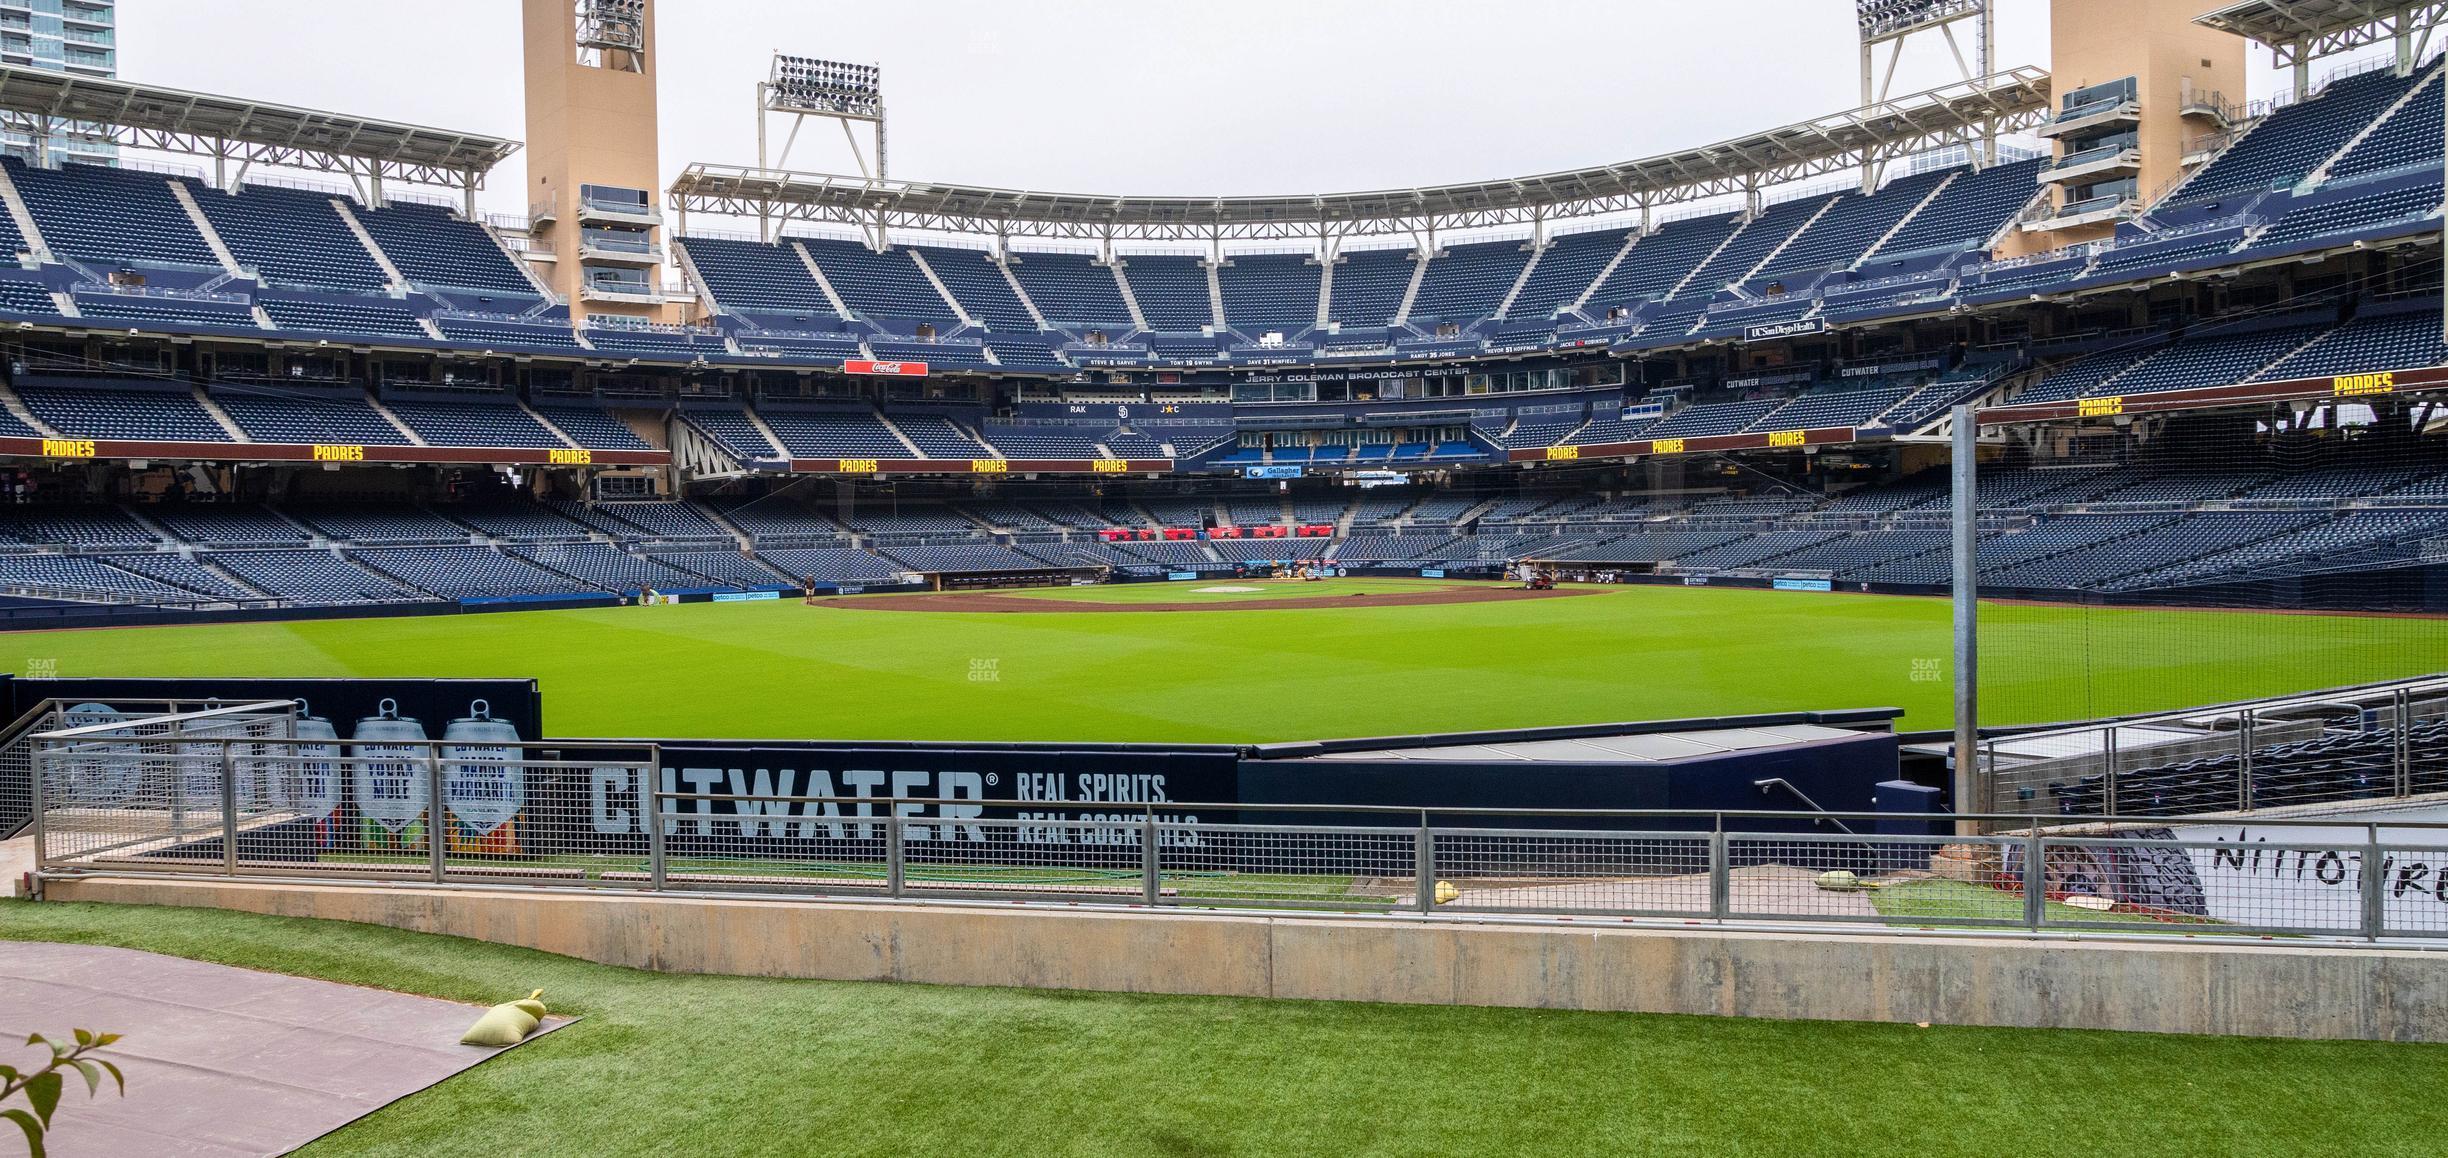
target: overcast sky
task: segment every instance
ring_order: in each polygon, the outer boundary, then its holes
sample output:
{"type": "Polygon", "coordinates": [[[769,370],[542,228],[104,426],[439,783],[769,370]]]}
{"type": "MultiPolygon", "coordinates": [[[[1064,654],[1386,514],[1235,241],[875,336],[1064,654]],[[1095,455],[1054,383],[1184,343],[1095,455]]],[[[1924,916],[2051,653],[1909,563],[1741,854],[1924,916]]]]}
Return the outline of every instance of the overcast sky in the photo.
{"type": "MultiPolygon", "coordinates": [[[[663,166],[668,176],[691,161],[754,162],[754,88],[774,50],[882,65],[892,118],[893,176],[1086,194],[1259,194],[1344,191],[1507,177],[1635,158],[1850,108],[1859,102],[1851,5],[1839,0],[1501,0],[1237,0],[1216,4],[1122,0],[933,0],[920,4],[810,4],[802,0],[663,0],[659,7],[663,166]]],[[[121,72],[130,80],[518,138],[525,136],[516,0],[422,0],[407,6],[354,0],[120,0],[121,72]]],[[[2047,64],[2047,0],[2001,0],[1998,65],[2047,64]]],[[[852,172],[838,129],[825,124],[792,157],[792,168],[852,172]]],[[[1952,78],[1942,45],[1927,39],[1896,89],[1908,93],[1952,78]]],[[[523,170],[515,160],[494,175],[484,203],[495,211],[523,211],[523,170]]],[[[2253,51],[2256,97],[2271,91],[2265,52],[2253,51]]]]}

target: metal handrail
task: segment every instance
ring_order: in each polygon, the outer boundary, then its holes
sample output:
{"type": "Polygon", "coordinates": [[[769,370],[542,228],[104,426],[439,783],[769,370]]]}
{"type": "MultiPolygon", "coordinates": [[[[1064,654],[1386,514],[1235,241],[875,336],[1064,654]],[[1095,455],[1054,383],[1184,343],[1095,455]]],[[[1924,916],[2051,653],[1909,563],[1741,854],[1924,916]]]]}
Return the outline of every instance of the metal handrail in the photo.
{"type": "MultiPolygon", "coordinates": [[[[923,904],[1040,903],[1146,911],[1227,910],[1281,917],[1577,920],[1593,916],[1769,927],[1795,935],[1873,930],[1912,935],[1973,928],[2043,937],[2174,929],[2193,939],[2286,937],[2271,948],[2434,945],[2447,928],[2391,910],[2383,891],[2393,854],[2448,850],[2448,823],[2276,818],[2254,824],[2331,830],[2308,843],[2252,843],[2135,832],[2125,826],[2220,825],[2222,817],[2099,817],[2070,828],[2017,816],[2022,832],[1975,835],[1745,830],[1744,822],[1856,817],[1938,823],[1963,817],[1812,811],[1442,809],[1389,806],[987,801],[968,797],[800,796],[648,790],[638,793],[644,853],[612,851],[618,872],[473,854],[426,834],[402,856],[383,863],[243,858],[233,750],[258,739],[149,737],[209,773],[211,744],[220,745],[220,815],[129,839],[83,851],[89,861],[47,859],[37,814],[38,878],[203,876],[448,888],[648,891],[682,896],[871,898],[923,904]],[[2050,904],[2053,852],[2092,858],[2114,849],[2211,851],[2248,847],[2336,864],[2335,893],[2303,897],[2297,909],[2256,909],[2249,923],[2198,909],[2093,892],[2123,919],[2050,904]],[[1970,884],[2022,900],[2020,919],[1970,903],[1955,911],[1845,913],[1737,887],[1737,849],[1745,862],[1807,870],[1851,862],[1875,875],[1946,852],[1980,866],[1970,884]],[[675,881],[672,860],[727,859],[690,844],[724,821],[743,826],[832,824],[862,843],[856,852],[774,862],[776,876],[683,870],[675,881]],[[1707,880],[1706,905],[1625,894],[1559,902],[1535,893],[1440,911],[1455,892],[1447,879],[1487,881],[1492,888],[1589,881],[1592,868],[1604,876],[1707,880]],[[1087,858],[1061,853],[1039,866],[1023,855],[1006,867],[1093,871],[1086,884],[1038,879],[927,879],[960,863],[916,856],[944,841],[1008,847],[1102,848],[1087,858]],[[1371,838],[1374,887],[1358,892],[1264,891],[1271,872],[1315,871],[1303,840],[1371,838]],[[1596,840],[1623,841],[1625,850],[1671,844],[1653,860],[1561,865],[1554,876],[1537,870],[1543,842],[1596,840]],[[1199,893],[1186,882],[1219,875],[1213,858],[1167,854],[1236,835],[1255,838],[1256,867],[1223,871],[1257,890],[1199,893]],[[1676,818],[1701,822],[1674,828],[1514,828],[1439,824],[1467,816],[1676,818]],[[1363,811],[1399,819],[1383,826],[1217,822],[1194,814],[1209,809],[1295,813],[1363,811]],[[1110,808],[1096,817],[912,815],[905,808],[925,804],[1025,808],[1055,804],[1110,808]],[[669,806],[713,801],[848,804],[858,812],[714,814],[669,806]],[[1292,850],[1283,868],[1263,859],[1271,843],[1292,850]],[[146,860],[167,847],[202,853],[146,860]],[[1519,841],[1490,854],[1488,842],[1519,841]]],[[[521,764],[442,753],[447,741],[426,741],[423,753],[346,762],[422,766],[429,808],[449,799],[445,768],[521,764]]],[[[305,814],[258,807],[242,829],[261,845],[305,814]]],[[[1847,891],[1869,887],[1847,871],[1783,886],[1847,891]]],[[[554,767],[607,767],[644,778],[661,762],[560,761],[554,767]]]]}
{"type": "MultiPolygon", "coordinates": [[[[104,723],[39,733],[32,738],[45,741],[73,739],[93,735],[105,735],[115,739],[130,739],[126,729],[137,724],[148,725],[178,723],[244,714],[262,715],[287,713],[296,710],[296,701],[283,699],[245,704],[214,707],[159,716],[127,718],[104,723]]],[[[211,742],[212,738],[167,736],[163,739],[179,739],[183,742],[211,742]]],[[[150,741],[158,737],[147,736],[141,738],[150,741]]]]}
{"type": "MultiPolygon", "coordinates": [[[[1821,809],[1597,809],[1262,802],[1177,801],[1113,802],[1058,800],[1001,800],[967,797],[875,795],[861,796],[701,792],[661,789],[645,794],[661,800],[882,807],[897,805],[952,806],[1019,809],[1086,808],[1138,815],[1193,811],[1214,812],[1360,814],[1416,817],[1480,817],[1751,821],[1891,821],[1942,824],[1971,821],[2049,832],[2076,831],[2105,826],[2193,826],[2231,822],[2238,818],[2224,812],[2181,815],[2154,813],[2046,817],[2023,813],[1906,813],[1821,809]]],[[[2254,826],[2334,828],[2342,824],[2336,818],[2250,817],[2254,826]]],[[[2388,821],[2375,822],[2385,827],[2448,832],[2448,821],[2388,821]]],[[[867,815],[844,814],[830,819],[881,821],[884,812],[867,815]]],[[[1855,834],[1868,843],[1896,838],[1892,834],[1855,834]]],[[[234,746],[257,742],[248,738],[229,738],[234,746]]],[[[695,814],[675,814],[674,819],[693,819],[695,814]]],[[[564,740],[559,747],[583,746],[564,740]]],[[[929,817],[927,823],[942,823],[941,818],[929,817]]]]}

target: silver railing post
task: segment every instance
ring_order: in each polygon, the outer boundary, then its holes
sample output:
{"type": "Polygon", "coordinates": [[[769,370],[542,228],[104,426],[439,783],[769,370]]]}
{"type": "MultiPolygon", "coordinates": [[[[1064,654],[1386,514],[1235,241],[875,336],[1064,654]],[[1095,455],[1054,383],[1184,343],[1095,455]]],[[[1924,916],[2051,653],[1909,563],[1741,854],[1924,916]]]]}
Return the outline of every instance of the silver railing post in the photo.
{"type": "Polygon", "coordinates": [[[1426,915],[1434,912],[1436,889],[1433,838],[1429,813],[1424,810],[1420,814],[1415,843],[1416,904],[1420,913],[1426,915]]]}
{"type": "Polygon", "coordinates": [[[2395,692],[2393,761],[2394,783],[2394,795],[2401,798],[2412,796],[2412,747],[2411,730],[2413,726],[2411,698],[2408,689],[2400,688],[2395,692]]]}
{"type": "Polygon", "coordinates": [[[428,810],[426,826],[430,876],[433,883],[440,884],[446,880],[446,848],[447,810],[443,793],[443,776],[438,745],[428,742],[426,746],[426,773],[428,780],[428,810]]]}
{"type": "Polygon", "coordinates": [[[45,810],[45,786],[44,767],[46,763],[47,748],[41,742],[28,739],[29,792],[32,811],[30,821],[34,855],[34,867],[39,872],[49,867],[45,810]]]}
{"type": "Polygon", "coordinates": [[[1995,777],[1998,765],[1996,755],[1996,739],[1983,739],[1979,748],[1977,769],[1987,787],[1987,798],[1982,807],[1994,811],[2002,811],[2004,807],[1998,800],[1999,790],[1995,777]]]}
{"type": "Polygon", "coordinates": [[[2104,815],[2113,817],[2119,814],[2121,806],[2118,762],[2118,727],[2111,723],[2103,729],[2102,755],[2104,764],[2105,802],[2104,815]]]}
{"type": "Polygon", "coordinates": [[[2045,920],[2045,893],[2044,836],[2036,821],[2026,839],[2025,856],[2022,878],[2024,909],[2024,918],[2027,928],[2038,932],[2045,920]]]}
{"type": "MultiPolygon", "coordinates": [[[[187,793],[176,757],[176,744],[169,747],[172,758],[164,764],[169,781],[165,787],[170,809],[170,832],[175,842],[184,843],[188,834],[188,811],[185,807],[187,793]]],[[[136,761],[140,778],[147,761],[136,761]]],[[[126,755],[135,755],[131,749],[126,755]]]]}
{"type": "Polygon", "coordinates": [[[2362,931],[2366,940],[2378,941],[2386,931],[2385,888],[2388,867],[2381,848],[2378,823],[2366,824],[2366,840],[2362,856],[2360,882],[2362,931]]]}
{"type": "Polygon", "coordinates": [[[1150,907],[1158,906],[1161,898],[1159,853],[1157,823],[1152,803],[1145,810],[1140,839],[1142,878],[1142,900],[1150,907]]]}
{"type": "Polygon", "coordinates": [[[1709,845],[1709,911],[1712,919],[1721,922],[1727,920],[1730,913],[1730,882],[1729,843],[1722,813],[1714,816],[1709,845]]]}
{"type": "Polygon", "coordinates": [[[906,886],[906,847],[903,820],[896,808],[888,807],[884,820],[886,851],[887,891],[889,896],[896,898],[904,897],[906,886]]]}
{"type": "Polygon", "coordinates": [[[659,756],[651,765],[638,770],[648,845],[650,890],[661,891],[667,887],[668,868],[666,842],[667,835],[660,789],[661,762],[659,756]]]}
{"type": "Polygon", "coordinates": [[[218,769],[220,778],[219,795],[223,816],[222,830],[223,848],[222,858],[225,875],[235,876],[238,872],[237,838],[237,798],[234,781],[234,767],[230,739],[224,738],[219,741],[218,769]]]}
{"type": "Polygon", "coordinates": [[[2239,752],[2238,766],[2239,772],[2238,798],[2240,810],[2249,811],[2256,807],[2256,796],[2254,753],[2256,748],[2257,714],[2249,708],[2241,712],[2237,731],[2239,752]]]}

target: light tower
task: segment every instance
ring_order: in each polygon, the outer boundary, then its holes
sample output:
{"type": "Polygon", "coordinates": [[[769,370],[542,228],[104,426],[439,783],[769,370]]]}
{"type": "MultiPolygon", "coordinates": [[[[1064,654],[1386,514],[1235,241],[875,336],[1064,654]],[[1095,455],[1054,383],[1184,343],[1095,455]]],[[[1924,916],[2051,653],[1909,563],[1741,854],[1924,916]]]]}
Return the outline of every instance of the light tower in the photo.
{"type": "MultiPolygon", "coordinates": [[[[768,78],[757,85],[757,141],[759,169],[788,167],[789,156],[808,117],[837,122],[861,177],[880,182],[888,178],[886,115],[878,66],[775,53],[768,78]],[[768,158],[769,118],[776,114],[792,118],[779,158],[768,158]],[[854,125],[870,125],[869,140],[863,144],[854,125]]],[[[772,240],[772,219],[760,214],[760,236],[772,240]]]]}
{"type": "MultiPolygon", "coordinates": [[[[1989,0],[1855,0],[1860,38],[1861,106],[1867,107],[1887,100],[1908,42],[1931,32],[1944,40],[1963,80],[1979,80],[1995,73],[1994,63],[1995,19],[1989,0]],[[1972,23],[1972,54],[1968,59],[1955,30],[1958,24],[1972,23]],[[1883,65],[1879,58],[1882,45],[1887,49],[1883,65]]],[[[1986,167],[1997,160],[1997,133],[1993,126],[1983,135],[1982,146],[1974,160],[1976,167],[1986,167]]],[[[1864,168],[1864,193],[1874,192],[1879,174],[1874,166],[1864,168]]]]}
{"type": "Polygon", "coordinates": [[[523,0],[531,256],[541,275],[568,300],[573,314],[668,320],[661,286],[664,251],[661,214],[654,8],[652,0],[523,0]]]}

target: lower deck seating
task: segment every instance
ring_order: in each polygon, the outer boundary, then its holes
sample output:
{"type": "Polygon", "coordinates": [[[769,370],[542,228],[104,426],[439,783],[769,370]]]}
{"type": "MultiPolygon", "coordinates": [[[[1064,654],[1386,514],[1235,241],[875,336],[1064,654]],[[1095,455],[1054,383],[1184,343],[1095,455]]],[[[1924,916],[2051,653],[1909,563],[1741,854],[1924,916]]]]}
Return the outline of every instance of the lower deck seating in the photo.
{"type": "Polygon", "coordinates": [[[747,588],[768,587],[786,584],[785,577],[752,557],[735,550],[655,553],[648,558],[664,566],[703,577],[717,584],[747,588]]]}
{"type": "Polygon", "coordinates": [[[244,588],[194,561],[175,553],[103,556],[101,561],[109,565],[206,598],[241,600],[259,598],[244,588]]]}
{"type": "Polygon", "coordinates": [[[558,431],[580,447],[592,450],[634,451],[650,451],[654,447],[615,416],[597,407],[577,405],[537,405],[536,411],[558,431]]]}
{"type": "Polygon", "coordinates": [[[792,458],[820,458],[909,459],[914,452],[872,411],[800,411],[769,409],[761,413],[767,425],[780,440],[792,458]]]}
{"type": "Polygon", "coordinates": [[[685,590],[707,586],[703,577],[609,544],[587,543],[514,547],[509,553],[531,564],[578,580],[599,589],[620,592],[685,590]]]}
{"type": "Polygon", "coordinates": [[[150,519],[184,542],[206,546],[303,544],[313,537],[306,529],[259,505],[179,505],[154,506],[144,512],[150,519]]]}
{"type": "Polygon", "coordinates": [[[762,550],[759,555],[773,567],[795,581],[827,584],[886,581],[894,578],[902,569],[868,552],[849,548],[793,548],[762,550]]]}
{"type": "Polygon", "coordinates": [[[234,440],[188,391],[117,390],[99,386],[25,385],[17,391],[31,413],[49,427],[73,438],[229,443],[234,440]]]}
{"type": "Polygon", "coordinates": [[[355,549],[349,553],[354,559],[405,584],[443,599],[497,598],[530,595],[594,593],[601,589],[548,571],[488,547],[443,547],[355,549]]]}
{"type": "Polygon", "coordinates": [[[255,442],[306,444],[410,445],[410,437],[360,396],[312,393],[283,394],[269,389],[219,387],[212,391],[215,403],[255,442]]]}
{"type": "Polygon", "coordinates": [[[1050,566],[1044,561],[1014,549],[988,544],[941,546],[904,546],[885,549],[882,554],[905,565],[905,569],[920,573],[972,573],[1044,571],[1050,566]]]}
{"type": "Polygon", "coordinates": [[[417,600],[425,597],[325,550],[221,551],[211,555],[209,561],[276,598],[307,605],[373,604],[417,600]]]}
{"type": "Polygon", "coordinates": [[[117,508],[102,506],[21,506],[0,508],[0,542],[73,547],[152,547],[160,538],[117,508]]]}
{"type": "Polygon", "coordinates": [[[322,505],[287,505],[285,513],[336,541],[363,543],[443,543],[468,541],[468,529],[417,507],[405,504],[322,505]]]}
{"type": "Polygon", "coordinates": [[[472,398],[465,401],[439,401],[423,399],[386,399],[387,408],[429,445],[459,447],[565,448],[569,445],[506,397],[488,400],[472,398]]]}
{"type": "Polygon", "coordinates": [[[166,604],[187,604],[207,601],[198,592],[112,565],[95,558],[80,555],[40,554],[32,555],[0,555],[0,589],[13,589],[44,597],[99,601],[136,601],[166,604]]]}

